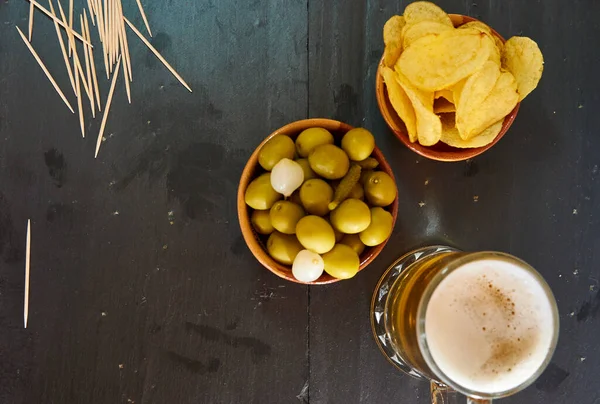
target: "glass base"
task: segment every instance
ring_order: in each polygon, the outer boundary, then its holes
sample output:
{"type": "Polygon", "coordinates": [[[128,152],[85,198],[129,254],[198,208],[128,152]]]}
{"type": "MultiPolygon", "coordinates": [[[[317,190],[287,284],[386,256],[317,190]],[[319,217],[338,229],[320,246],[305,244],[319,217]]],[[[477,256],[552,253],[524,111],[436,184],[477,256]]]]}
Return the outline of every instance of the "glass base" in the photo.
{"type": "Polygon", "coordinates": [[[402,271],[406,269],[411,265],[421,259],[442,253],[453,252],[460,251],[451,247],[438,245],[420,248],[410,252],[401,257],[388,268],[379,281],[375,289],[372,300],[370,310],[372,331],[379,349],[392,365],[411,376],[423,380],[429,379],[406,363],[395,351],[391,341],[386,332],[384,321],[384,313],[387,299],[390,289],[402,271]]]}

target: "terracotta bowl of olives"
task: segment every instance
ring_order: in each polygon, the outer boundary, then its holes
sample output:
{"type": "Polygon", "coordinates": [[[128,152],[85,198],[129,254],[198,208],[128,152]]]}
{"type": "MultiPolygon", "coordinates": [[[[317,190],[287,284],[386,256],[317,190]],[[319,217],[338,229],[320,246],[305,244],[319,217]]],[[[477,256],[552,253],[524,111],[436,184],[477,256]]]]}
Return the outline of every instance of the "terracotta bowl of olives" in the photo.
{"type": "Polygon", "coordinates": [[[397,218],[398,203],[396,182],[392,171],[368,130],[351,126],[335,120],[316,118],[293,122],[273,132],[254,151],[243,170],[238,190],[237,201],[238,216],[243,237],[252,253],[262,265],[281,278],[301,284],[326,284],[353,277],[375,259],[384,247],[391,234],[397,218]]]}

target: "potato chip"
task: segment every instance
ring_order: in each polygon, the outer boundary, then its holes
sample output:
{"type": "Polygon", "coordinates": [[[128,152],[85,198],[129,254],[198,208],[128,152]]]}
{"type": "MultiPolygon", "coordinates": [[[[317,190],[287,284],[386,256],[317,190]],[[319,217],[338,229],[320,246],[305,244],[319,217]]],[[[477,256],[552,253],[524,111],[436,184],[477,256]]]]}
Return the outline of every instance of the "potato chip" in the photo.
{"type": "Polygon", "coordinates": [[[461,109],[464,99],[470,95],[466,90],[467,84],[461,93],[457,111],[456,124],[459,131],[461,138],[467,140],[472,138],[494,123],[508,115],[514,108],[518,102],[519,97],[516,80],[510,72],[504,70],[500,75],[489,95],[479,104],[465,113],[461,109]]]}
{"type": "Polygon", "coordinates": [[[437,91],[434,94],[434,99],[443,98],[452,103],[454,103],[454,98],[452,90],[448,89],[445,89],[437,91]]]}
{"type": "Polygon", "coordinates": [[[492,43],[486,35],[477,30],[470,28],[446,31],[434,36],[423,37],[414,42],[412,46],[404,50],[396,64],[396,70],[406,76],[412,84],[420,89],[431,92],[447,88],[481,68],[489,57],[492,47],[492,43]]]}
{"type": "Polygon", "coordinates": [[[519,101],[523,100],[532,90],[536,88],[543,72],[543,56],[536,42],[526,37],[511,37],[504,45],[502,56],[502,66],[512,73],[516,80],[519,97],[519,101]]]}
{"type": "Polygon", "coordinates": [[[486,34],[491,41],[492,41],[494,45],[491,51],[489,60],[494,61],[499,67],[501,64],[501,48],[498,48],[498,43],[502,44],[502,42],[499,38],[495,36],[489,26],[479,21],[471,21],[460,26],[459,29],[463,29],[470,28],[475,29],[486,34]]]}
{"type": "Polygon", "coordinates": [[[427,35],[438,34],[442,32],[454,29],[447,25],[434,21],[423,21],[415,24],[409,24],[405,25],[402,35],[403,45],[403,49],[408,48],[412,43],[421,38],[427,35]]]}
{"type": "Polygon", "coordinates": [[[388,67],[394,67],[402,52],[402,47],[400,43],[391,43],[385,46],[384,53],[384,65],[388,67]]]}
{"type": "Polygon", "coordinates": [[[403,16],[395,15],[390,18],[384,25],[383,30],[383,34],[384,44],[387,45],[393,42],[401,42],[402,35],[402,31],[406,23],[403,16]]]}
{"type": "Polygon", "coordinates": [[[452,91],[453,103],[456,105],[458,105],[460,101],[460,96],[464,87],[465,84],[468,79],[468,77],[463,79],[448,89],[452,91]]]}
{"type": "Polygon", "coordinates": [[[404,16],[407,24],[415,24],[422,21],[434,21],[453,27],[452,22],[449,17],[441,8],[434,4],[426,1],[418,1],[410,4],[404,9],[404,16]]]}
{"type": "Polygon", "coordinates": [[[405,124],[411,142],[417,141],[416,120],[414,107],[412,105],[410,100],[400,85],[397,80],[397,74],[391,69],[387,67],[382,67],[382,75],[386,84],[389,99],[394,109],[405,124]]]}
{"type": "Polygon", "coordinates": [[[434,102],[433,110],[435,114],[456,112],[456,107],[453,103],[442,97],[443,98],[435,99],[434,102]]]}
{"type": "Polygon", "coordinates": [[[490,53],[489,61],[493,61],[499,68],[501,65],[501,51],[496,47],[495,42],[490,53]]]}
{"type": "Polygon", "coordinates": [[[396,71],[398,82],[410,100],[415,111],[416,123],[416,129],[419,143],[424,146],[430,146],[435,144],[441,139],[441,123],[439,117],[433,113],[433,93],[420,90],[411,84],[409,80],[399,72],[396,71]]]}
{"type": "Polygon", "coordinates": [[[402,31],[405,25],[405,18],[397,15],[390,18],[385,24],[383,30],[383,35],[385,47],[384,54],[384,64],[389,67],[393,67],[398,59],[402,51],[402,31]]]}
{"type": "Polygon", "coordinates": [[[442,126],[442,134],[440,140],[450,146],[458,148],[476,148],[485,146],[494,141],[495,139],[502,129],[503,119],[500,120],[489,127],[479,134],[468,140],[462,139],[455,125],[455,115],[452,113],[445,113],[440,115],[442,126]]]}
{"type": "MultiPolygon", "coordinates": [[[[459,101],[456,105],[456,120],[458,128],[464,128],[464,123],[469,120],[472,114],[477,114],[477,110],[493,90],[500,75],[500,68],[493,61],[487,61],[480,70],[468,77],[459,96],[459,101]]],[[[469,139],[463,131],[460,131],[464,139],[469,139]]]]}
{"type": "Polygon", "coordinates": [[[491,36],[493,35],[490,27],[484,23],[480,21],[470,21],[457,28],[459,29],[474,28],[491,36]]]}

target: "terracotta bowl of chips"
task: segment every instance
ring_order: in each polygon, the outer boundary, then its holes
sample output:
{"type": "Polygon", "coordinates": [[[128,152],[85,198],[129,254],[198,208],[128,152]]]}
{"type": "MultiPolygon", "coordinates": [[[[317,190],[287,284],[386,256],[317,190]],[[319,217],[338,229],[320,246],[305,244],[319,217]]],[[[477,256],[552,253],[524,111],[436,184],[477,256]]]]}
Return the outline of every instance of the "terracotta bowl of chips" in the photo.
{"type": "MultiPolygon", "coordinates": [[[[483,153],[495,145],[506,133],[516,118],[519,109],[520,103],[505,117],[500,132],[493,141],[485,146],[476,148],[455,148],[440,142],[432,146],[423,146],[416,142],[411,142],[406,131],[406,127],[390,103],[381,70],[384,65],[382,56],[376,77],[376,96],[379,108],[386,123],[400,141],[407,147],[416,153],[427,158],[434,160],[448,162],[455,162],[462,161],[473,158],[483,153]]],[[[471,21],[479,21],[471,17],[454,14],[449,14],[454,26],[457,27],[471,21]]],[[[503,37],[490,27],[493,34],[503,42],[507,42],[503,37]]]]}
{"type": "MultiPolygon", "coordinates": [[[[279,277],[296,283],[317,285],[333,283],[342,280],[333,277],[325,272],[314,282],[301,282],[292,275],[291,266],[280,264],[269,255],[266,248],[266,238],[256,233],[250,221],[252,209],[246,205],[244,197],[246,189],[250,182],[264,171],[258,163],[258,154],[263,145],[275,135],[285,135],[295,139],[303,130],[314,127],[325,128],[333,134],[337,142],[344,134],[354,128],[347,124],[334,120],[319,118],[312,118],[293,122],[278,129],[263,140],[250,157],[242,173],[238,188],[237,201],[238,218],[244,240],[254,256],[263,266],[279,277]]],[[[378,256],[385,246],[388,240],[374,247],[366,247],[360,257],[360,263],[359,272],[365,268],[378,256]]],[[[395,181],[393,172],[377,145],[371,156],[375,158],[379,163],[378,171],[382,171],[388,174],[395,181]]],[[[398,196],[394,202],[385,209],[393,215],[393,227],[396,223],[398,208],[398,196]]]]}

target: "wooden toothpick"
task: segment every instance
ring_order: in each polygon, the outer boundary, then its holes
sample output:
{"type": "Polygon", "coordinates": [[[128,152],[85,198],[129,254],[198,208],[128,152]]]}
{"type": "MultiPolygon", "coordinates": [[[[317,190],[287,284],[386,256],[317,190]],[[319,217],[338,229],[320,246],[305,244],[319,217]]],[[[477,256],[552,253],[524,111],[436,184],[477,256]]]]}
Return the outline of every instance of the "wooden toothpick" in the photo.
{"type": "Polygon", "coordinates": [[[189,86],[184,80],[175,70],[164,58],[150,43],[133,25],[127,18],[123,17],[124,20],[131,29],[144,43],[167,68],[180,82],[188,91],[192,92],[192,90],[189,86]]]}
{"type": "Polygon", "coordinates": [[[91,0],[87,0],[87,3],[91,21],[92,21],[92,23],[95,27],[95,23],[94,14],[95,13],[94,6],[93,2],[91,0]]]}
{"type": "Polygon", "coordinates": [[[101,0],[97,0],[97,7],[98,13],[97,15],[98,25],[97,27],[101,43],[102,43],[102,52],[104,65],[107,79],[110,79],[109,73],[109,69],[107,55],[107,39],[105,35],[105,28],[106,20],[105,20],[103,8],[101,0]]]}
{"type": "MultiPolygon", "coordinates": [[[[75,72],[75,77],[77,96],[77,101],[78,113],[80,124],[81,133],[83,138],[85,138],[85,127],[83,111],[82,102],[82,96],[80,82],[80,78],[84,79],[83,78],[83,74],[79,70],[77,65],[74,66],[75,72]]],[[[85,83],[84,86],[85,88],[85,83]]]]}
{"type": "Polygon", "coordinates": [[[93,94],[90,90],[90,86],[87,81],[86,78],[85,74],[83,70],[83,65],[82,65],[78,56],[77,49],[78,48],[74,47],[73,60],[74,58],[74,69],[76,69],[79,73],[79,77],[81,80],[83,85],[83,89],[84,89],[88,98],[93,100],[93,94]]]}
{"type": "MultiPolygon", "coordinates": [[[[89,89],[88,93],[90,97],[89,99],[90,103],[90,107],[92,112],[92,118],[95,118],[95,114],[94,93],[91,73],[91,69],[89,56],[89,49],[84,43],[83,47],[84,51],[85,67],[88,89],[89,89]]],[[[82,15],[80,15],[80,20],[81,30],[87,40],[87,35],[86,33],[84,19],[82,15]]],[[[86,12],[84,9],[84,15],[86,12]]]]}
{"type": "Polygon", "coordinates": [[[118,15],[119,27],[118,25],[120,35],[122,36],[124,49],[122,51],[124,54],[124,63],[127,65],[129,81],[132,81],[132,76],[131,61],[126,33],[124,20],[123,15],[122,5],[120,1],[118,2],[119,10],[119,17],[118,15]]]}
{"type": "Polygon", "coordinates": [[[148,32],[151,38],[153,36],[148,22],[147,18],[140,0],[136,0],[139,10],[148,32]]]}
{"type": "MultiPolygon", "coordinates": [[[[73,74],[67,54],[66,50],[60,29],[58,23],[54,20],[54,24],[56,32],[59,42],[64,61],[65,65],[66,65],[67,71],[71,85],[75,94],[77,93],[74,81],[73,74]]],[[[55,15],[55,12],[52,4],[52,0],[49,0],[49,4],[52,14],[55,15]]]]}
{"type": "MultiPolygon", "coordinates": [[[[95,94],[98,108],[99,111],[101,111],[101,106],[99,88],[97,80],[97,76],[92,48],[89,48],[88,50],[90,62],[92,78],[92,82],[94,89],[95,94]]],[[[88,21],[84,14],[84,19],[86,31],[85,37],[89,40],[91,39],[89,30],[89,26],[88,21]]]]}
{"type": "MultiPolygon", "coordinates": [[[[35,5],[37,9],[38,9],[55,21],[66,30],[66,32],[74,36],[80,40],[84,42],[93,47],[93,45],[83,38],[80,34],[73,30],[69,28],[68,24],[66,24],[44,7],[35,0],[27,0],[35,5]]],[[[58,3],[60,7],[60,2],[58,2],[58,3]]]]}
{"type": "Polygon", "coordinates": [[[28,39],[30,43],[32,39],[33,24],[34,12],[35,8],[33,3],[30,3],[29,18],[28,35],[28,39]]]}
{"type": "Polygon", "coordinates": [[[38,55],[21,30],[17,26],[16,28],[28,48],[40,66],[55,89],[64,102],[72,113],[74,113],[74,111],[67,99],[50,73],[38,55]]]}
{"type": "MultiPolygon", "coordinates": [[[[69,19],[68,24],[70,29],[73,30],[73,0],[69,0],[69,19]]],[[[74,41],[73,41],[69,43],[69,56],[71,56],[74,44],[74,41]]]]}
{"type": "MultiPolygon", "coordinates": [[[[74,47],[74,36],[72,33],[73,31],[69,29],[67,32],[68,48],[68,54],[70,58],[72,55],[72,51],[74,47]]],[[[62,7],[61,2],[60,0],[57,0],[57,2],[59,10],[64,26],[68,27],[68,21],[64,11],[62,7]]]]}
{"type": "Polygon", "coordinates": [[[102,140],[104,130],[110,108],[115,87],[119,71],[121,60],[121,56],[119,55],[117,63],[113,77],[107,100],[105,104],[105,108],[97,141],[95,153],[95,159],[97,157],[102,140]]]}
{"type": "Polygon", "coordinates": [[[29,296],[30,274],[30,260],[31,238],[31,230],[30,219],[28,219],[27,224],[26,249],[25,277],[24,305],[24,327],[26,330],[28,322],[29,302],[29,296]]]}
{"type": "MultiPolygon", "coordinates": [[[[83,73],[83,69],[77,53],[77,49],[74,45],[73,50],[74,70],[76,69],[79,70],[79,77],[83,83],[86,93],[90,98],[89,86],[85,78],[85,74],[83,73]]],[[[64,12],[60,3],[58,0],[59,9],[63,23],[67,24],[67,21],[64,12]]]]}
{"type": "Polygon", "coordinates": [[[127,55],[126,51],[124,47],[124,40],[120,30],[118,35],[121,51],[121,56],[122,56],[124,60],[122,65],[125,82],[126,92],[128,99],[129,104],[131,104],[131,99],[130,82],[128,74],[127,65],[127,55]]]}

